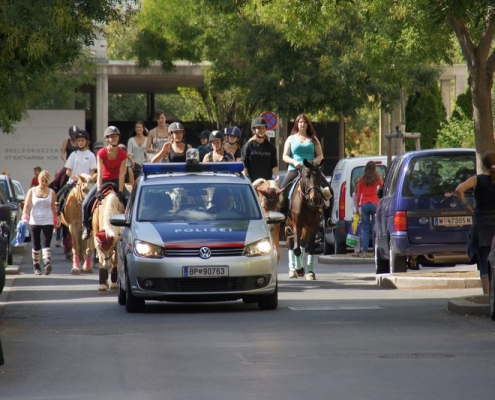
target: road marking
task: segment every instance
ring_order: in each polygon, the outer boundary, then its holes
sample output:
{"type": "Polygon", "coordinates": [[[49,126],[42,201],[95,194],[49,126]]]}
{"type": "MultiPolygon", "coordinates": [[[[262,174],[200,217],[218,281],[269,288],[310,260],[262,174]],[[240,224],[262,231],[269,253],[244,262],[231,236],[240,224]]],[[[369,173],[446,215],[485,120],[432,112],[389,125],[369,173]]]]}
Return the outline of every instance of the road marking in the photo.
{"type": "Polygon", "coordinates": [[[295,311],[337,311],[358,310],[376,310],[383,309],[383,307],[375,306],[325,306],[321,307],[288,307],[290,310],[295,311]]]}

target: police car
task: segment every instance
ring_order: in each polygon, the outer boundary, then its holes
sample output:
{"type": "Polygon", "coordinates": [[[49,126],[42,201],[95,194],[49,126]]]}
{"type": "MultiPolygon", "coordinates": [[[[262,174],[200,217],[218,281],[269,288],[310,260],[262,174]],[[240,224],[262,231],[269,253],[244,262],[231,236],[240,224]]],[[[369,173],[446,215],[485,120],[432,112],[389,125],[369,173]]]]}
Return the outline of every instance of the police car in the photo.
{"type": "Polygon", "coordinates": [[[272,212],[265,219],[255,192],[250,183],[242,174],[243,164],[235,162],[199,163],[196,149],[190,149],[187,153],[187,163],[176,163],[144,164],[142,175],[138,179],[132,192],[125,213],[112,216],[111,224],[123,228],[118,247],[118,301],[129,312],[140,312],[144,310],[146,300],[169,301],[232,301],[241,299],[247,303],[257,303],[260,309],[276,309],[278,305],[277,262],[277,253],[267,224],[283,222],[283,214],[272,212]]]}

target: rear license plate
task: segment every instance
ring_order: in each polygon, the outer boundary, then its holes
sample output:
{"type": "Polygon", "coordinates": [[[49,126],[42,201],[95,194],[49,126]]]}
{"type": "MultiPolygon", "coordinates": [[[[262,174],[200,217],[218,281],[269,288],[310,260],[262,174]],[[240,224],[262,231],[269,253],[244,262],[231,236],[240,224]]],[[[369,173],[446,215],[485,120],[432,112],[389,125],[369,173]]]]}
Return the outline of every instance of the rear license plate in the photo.
{"type": "Polygon", "coordinates": [[[443,226],[447,227],[460,226],[471,225],[472,223],[472,217],[470,216],[450,216],[448,217],[435,217],[434,220],[434,226],[443,226]]]}
{"type": "Polygon", "coordinates": [[[205,267],[187,266],[183,266],[183,277],[203,278],[220,277],[224,277],[229,276],[229,266],[213,266],[205,267]]]}

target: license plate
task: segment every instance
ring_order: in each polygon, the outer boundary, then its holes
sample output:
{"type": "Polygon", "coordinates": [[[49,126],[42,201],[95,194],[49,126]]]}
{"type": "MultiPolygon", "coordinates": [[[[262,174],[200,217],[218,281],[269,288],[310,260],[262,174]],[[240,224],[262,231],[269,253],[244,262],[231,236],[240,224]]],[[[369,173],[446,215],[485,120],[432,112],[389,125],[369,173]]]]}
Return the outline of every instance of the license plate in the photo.
{"type": "Polygon", "coordinates": [[[447,217],[435,217],[434,220],[434,225],[437,226],[443,226],[447,227],[460,226],[471,225],[472,223],[472,217],[470,216],[451,216],[447,217]]]}
{"type": "Polygon", "coordinates": [[[183,277],[204,278],[218,277],[222,277],[229,276],[229,266],[211,266],[205,267],[187,266],[183,266],[183,277]]]}

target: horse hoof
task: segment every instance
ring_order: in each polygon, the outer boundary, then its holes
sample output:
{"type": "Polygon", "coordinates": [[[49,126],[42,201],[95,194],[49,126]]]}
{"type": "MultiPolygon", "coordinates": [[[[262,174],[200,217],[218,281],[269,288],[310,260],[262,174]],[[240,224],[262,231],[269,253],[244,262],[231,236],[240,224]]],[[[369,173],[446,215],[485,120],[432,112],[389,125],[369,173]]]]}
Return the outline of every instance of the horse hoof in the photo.
{"type": "Polygon", "coordinates": [[[304,277],[305,275],[305,269],[303,268],[299,269],[296,269],[295,271],[297,275],[297,277],[304,277]]]}
{"type": "Polygon", "coordinates": [[[101,293],[106,293],[108,288],[107,287],[105,284],[100,284],[98,288],[98,291],[101,293]]]}
{"type": "Polygon", "coordinates": [[[82,272],[85,274],[93,274],[93,272],[92,268],[83,268],[82,272]]]}
{"type": "Polygon", "coordinates": [[[289,273],[289,279],[297,279],[297,276],[296,271],[291,269],[289,273]]]}
{"type": "Polygon", "coordinates": [[[79,275],[80,273],[80,269],[76,267],[73,267],[71,270],[71,275],[79,275]]]}
{"type": "Polygon", "coordinates": [[[306,276],[306,280],[314,280],[316,279],[315,276],[314,272],[311,271],[307,273],[306,276]]]}

